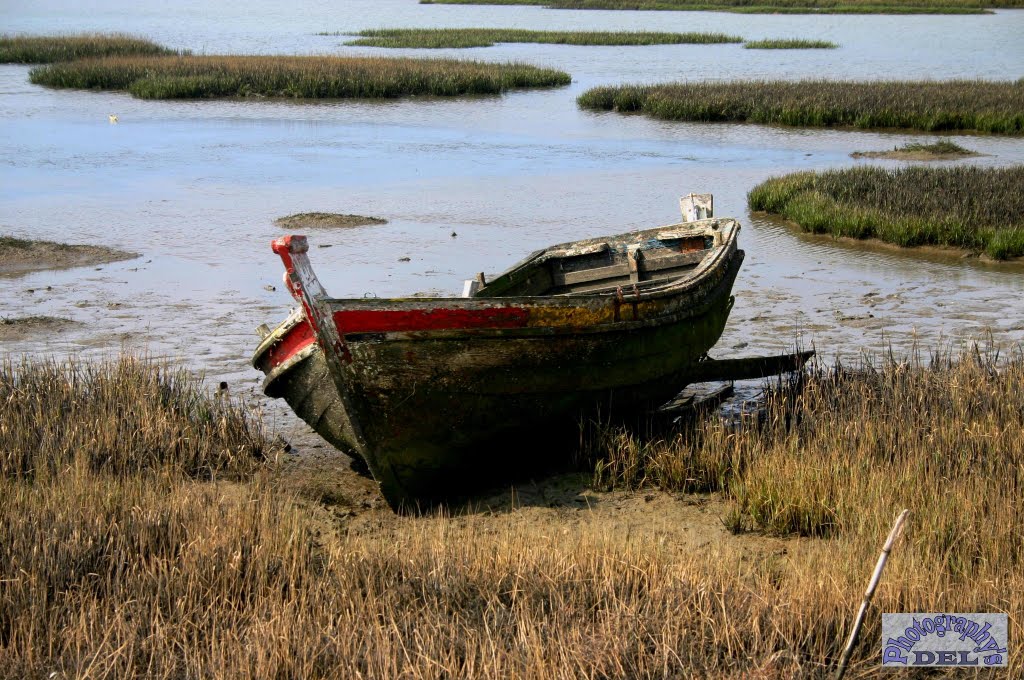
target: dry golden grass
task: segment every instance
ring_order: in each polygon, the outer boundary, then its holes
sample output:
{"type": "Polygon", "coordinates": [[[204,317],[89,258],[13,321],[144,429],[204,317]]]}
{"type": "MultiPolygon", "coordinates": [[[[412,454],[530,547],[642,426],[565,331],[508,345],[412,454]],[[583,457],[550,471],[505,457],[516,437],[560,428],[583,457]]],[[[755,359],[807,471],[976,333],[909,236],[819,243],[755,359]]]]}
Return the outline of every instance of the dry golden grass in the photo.
{"type": "MultiPolygon", "coordinates": [[[[895,363],[861,373],[817,373],[800,393],[773,398],[760,425],[735,431],[714,423],[663,446],[638,445],[633,477],[621,475],[627,461],[611,459],[599,481],[690,488],[719,488],[737,501],[737,524],[830,537],[789,539],[783,551],[748,551],[745,537],[685,550],[663,536],[684,529],[652,516],[662,534],[612,532],[596,513],[571,523],[514,512],[409,518],[384,514],[361,523],[324,523],[313,506],[290,496],[272,471],[234,482],[199,481],[185,474],[191,465],[95,464],[96,457],[40,443],[63,463],[26,476],[23,464],[7,465],[0,486],[0,676],[85,678],[280,677],[284,678],[627,677],[741,678],[826,677],[837,659],[879,547],[895,512],[906,505],[914,510],[907,536],[896,549],[875,602],[880,611],[1007,611],[1013,640],[1020,640],[1024,603],[1020,518],[1024,477],[1024,364],[1019,360],[998,372],[970,358],[929,368],[895,363]]],[[[849,678],[879,675],[879,616],[869,617],[849,678]]],[[[131,460],[153,460],[131,450],[147,438],[136,434],[118,452],[131,460]]],[[[21,401],[30,390],[17,382],[2,395],[6,405],[21,401]]],[[[17,431],[49,431],[41,423],[23,419],[17,431]]],[[[202,470],[226,460],[213,447],[202,470]]],[[[1010,674],[1021,673],[1021,656],[1013,655],[1010,674]]],[[[54,418],[54,411],[35,408],[42,419],[54,418]]]]}

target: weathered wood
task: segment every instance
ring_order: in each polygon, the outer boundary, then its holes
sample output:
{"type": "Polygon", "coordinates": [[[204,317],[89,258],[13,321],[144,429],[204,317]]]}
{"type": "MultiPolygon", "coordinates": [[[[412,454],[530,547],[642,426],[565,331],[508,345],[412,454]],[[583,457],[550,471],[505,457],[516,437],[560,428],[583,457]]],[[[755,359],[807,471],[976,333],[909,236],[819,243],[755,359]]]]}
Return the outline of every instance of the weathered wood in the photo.
{"type": "Polygon", "coordinates": [[[691,237],[712,240],[715,229],[726,235],[719,246],[696,254],[677,252],[678,242],[656,238],[665,227],[564,244],[535,253],[467,298],[331,299],[318,285],[298,240],[275,245],[288,271],[290,288],[304,311],[276,329],[261,342],[252,362],[268,375],[263,389],[270,396],[283,396],[300,416],[339,448],[364,457],[388,502],[397,508],[467,490],[493,465],[516,467],[524,451],[537,450],[537,431],[572,431],[583,416],[596,412],[646,412],[676,395],[721,335],[731,308],[731,290],[744,255],[737,245],[738,224],[732,220],[714,220],[676,227],[691,237]],[[649,267],[665,267],[664,280],[559,295],[553,272],[562,262],[575,271],[560,272],[565,276],[609,266],[617,260],[628,278],[628,252],[644,252],[636,273],[651,275],[649,267]]]}
{"type": "Polygon", "coordinates": [[[712,194],[691,194],[680,199],[680,208],[684,221],[690,222],[713,217],[713,198],[712,194]]]}
{"type": "Polygon", "coordinates": [[[811,350],[802,352],[772,356],[725,359],[716,359],[706,358],[694,364],[690,369],[689,382],[693,383],[700,382],[757,379],[800,370],[815,353],[811,350]]]}

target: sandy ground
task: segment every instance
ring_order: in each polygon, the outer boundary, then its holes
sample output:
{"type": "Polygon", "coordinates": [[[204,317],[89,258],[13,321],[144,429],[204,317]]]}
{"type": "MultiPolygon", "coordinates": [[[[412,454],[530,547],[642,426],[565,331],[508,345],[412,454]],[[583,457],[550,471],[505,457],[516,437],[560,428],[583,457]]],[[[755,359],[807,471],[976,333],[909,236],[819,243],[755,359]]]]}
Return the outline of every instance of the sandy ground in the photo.
{"type": "Polygon", "coordinates": [[[106,263],[138,257],[137,253],[127,252],[104,246],[86,245],[72,245],[46,241],[29,241],[0,237],[0,276],[16,276],[36,271],[100,265],[106,263]]]}

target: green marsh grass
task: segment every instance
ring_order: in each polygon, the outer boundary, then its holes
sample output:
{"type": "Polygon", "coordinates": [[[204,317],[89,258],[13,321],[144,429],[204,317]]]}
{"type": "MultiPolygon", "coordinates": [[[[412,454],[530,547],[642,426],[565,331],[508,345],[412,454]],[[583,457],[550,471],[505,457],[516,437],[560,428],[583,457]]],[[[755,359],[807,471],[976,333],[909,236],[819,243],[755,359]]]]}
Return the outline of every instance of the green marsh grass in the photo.
{"type": "Polygon", "coordinates": [[[948,140],[940,140],[930,143],[910,143],[903,146],[897,150],[910,153],[924,153],[936,155],[972,155],[974,152],[948,140]]]}
{"type": "Polygon", "coordinates": [[[876,238],[905,247],[924,245],[949,246],[983,253],[996,260],[1024,255],[1024,172],[1024,166],[997,168],[962,166],[930,168],[912,166],[893,169],[874,167],[858,167],[820,172],[801,172],[770,179],[755,187],[747,196],[751,209],[777,214],[796,223],[805,231],[855,238],[876,238]]]}
{"type": "MultiPolygon", "coordinates": [[[[892,554],[872,611],[1004,611],[1010,613],[1011,639],[1020,640],[1024,618],[1021,517],[1024,488],[1024,372],[1019,361],[999,370],[974,356],[931,366],[889,363],[873,370],[813,373],[801,393],[778,392],[767,404],[766,417],[737,431],[709,422],[682,441],[632,447],[648,456],[636,464],[650,483],[676,489],[720,489],[732,499],[742,523],[809,536],[767,551],[755,533],[693,549],[673,540],[689,530],[653,516],[642,519],[653,531],[612,531],[600,516],[584,511],[532,509],[418,517],[372,516],[360,524],[326,523],[327,508],[292,497],[280,476],[241,465],[233,482],[193,473],[195,456],[179,447],[201,447],[199,470],[223,469],[222,446],[250,453],[251,437],[194,437],[208,426],[205,412],[220,413],[228,433],[248,428],[201,395],[166,417],[138,417],[181,402],[148,368],[6,364],[0,384],[5,407],[14,404],[19,417],[0,422],[0,438],[18,451],[30,445],[35,475],[24,474],[23,456],[5,457],[0,478],[0,655],[4,677],[269,677],[542,678],[619,677],[731,678],[830,677],[884,536],[897,511],[912,508],[906,535],[892,554]],[[98,464],[89,436],[67,437],[60,424],[111,444],[107,464],[98,464]],[[93,421],[60,416],[68,406],[93,421]],[[134,411],[125,427],[110,414],[134,411]]],[[[858,678],[877,671],[879,616],[868,616],[851,670],[858,678]]],[[[1022,670],[1020,655],[1010,655],[1010,676],[1022,670]]]]}
{"type": "Polygon", "coordinates": [[[829,41],[797,39],[764,39],[766,40],[750,41],[745,42],[743,46],[746,49],[834,49],[839,48],[837,44],[829,41]]]}
{"type": "Polygon", "coordinates": [[[742,38],[716,33],[610,32],[542,31],[514,29],[470,28],[448,29],[377,29],[360,31],[358,39],[345,43],[350,45],[392,48],[459,48],[488,47],[498,43],[545,43],[575,45],[612,45],[617,46],[671,44],[709,44],[742,42],[742,38]]]}
{"type": "Polygon", "coordinates": [[[657,85],[623,85],[591,88],[577,98],[580,108],[599,111],[638,112],[660,119],[705,122],[741,122],[810,127],[846,126],[863,129],[893,128],[929,131],[962,130],[1017,135],[1024,133],[1024,86],[1019,82],[968,81],[895,81],[861,82],[808,80],[795,82],[779,81],[739,81],[720,83],[676,83],[657,85]]]}
{"type": "Polygon", "coordinates": [[[0,63],[42,63],[63,62],[96,57],[136,55],[169,55],[177,52],[143,38],[124,34],[110,34],[91,33],[85,34],[47,36],[13,35],[0,35],[0,63]]]}
{"type": "Polygon", "coordinates": [[[745,13],[798,14],[808,13],[821,14],[971,14],[985,13],[990,8],[1011,8],[1024,6],[1024,0],[884,0],[766,0],[761,2],[747,0],[507,0],[420,0],[420,4],[482,4],[505,5],[535,5],[558,9],[633,10],[716,11],[745,13]]]}
{"type": "Polygon", "coordinates": [[[177,56],[173,57],[95,59],[37,67],[30,72],[30,80],[37,84],[61,88],[125,90],[142,99],[166,99],[253,96],[304,98],[390,98],[411,95],[452,96],[474,94],[495,94],[518,88],[562,86],[570,82],[570,76],[564,72],[516,63],[498,64],[472,61],[370,57],[284,56],[177,56]]]}

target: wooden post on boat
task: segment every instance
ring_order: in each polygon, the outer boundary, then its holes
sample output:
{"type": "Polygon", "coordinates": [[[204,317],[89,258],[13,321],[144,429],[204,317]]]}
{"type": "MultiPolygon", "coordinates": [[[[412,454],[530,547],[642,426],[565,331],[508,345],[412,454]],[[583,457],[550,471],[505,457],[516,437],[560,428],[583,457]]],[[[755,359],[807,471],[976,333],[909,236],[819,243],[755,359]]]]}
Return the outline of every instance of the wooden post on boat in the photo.
{"type": "Polygon", "coordinates": [[[346,380],[343,374],[344,365],[352,362],[351,354],[336,326],[330,308],[326,301],[329,297],[313,271],[307,255],[308,245],[306,237],[301,235],[288,235],[275,240],[271,244],[274,252],[280,256],[285,267],[284,283],[305,312],[305,317],[323,353],[327,367],[344,407],[341,411],[344,421],[342,425],[357,453],[367,461],[366,441],[358,424],[349,417],[351,410],[351,400],[346,380]]]}
{"type": "Polygon", "coordinates": [[[684,222],[690,222],[713,217],[713,194],[691,194],[680,198],[680,207],[684,222]]]}

